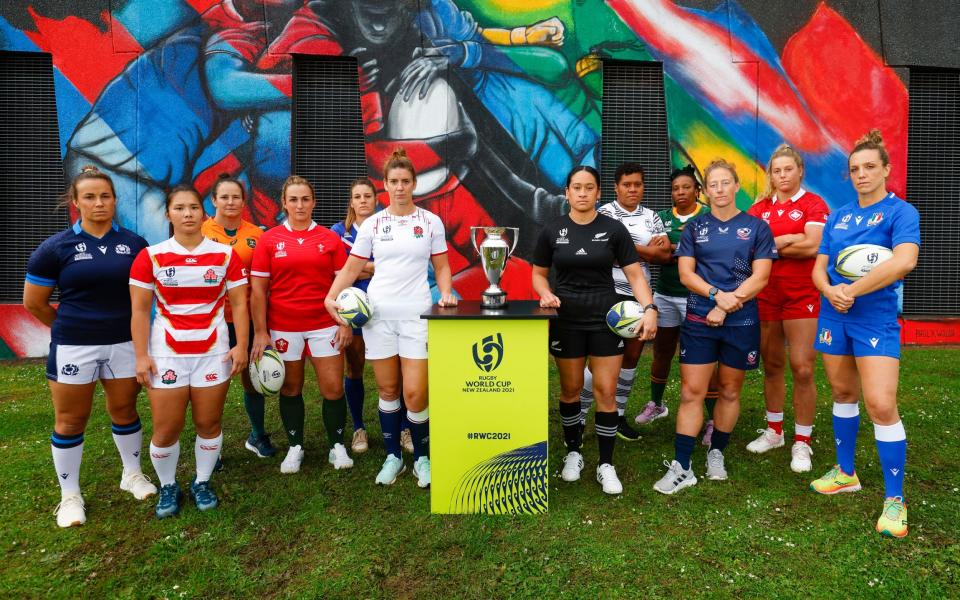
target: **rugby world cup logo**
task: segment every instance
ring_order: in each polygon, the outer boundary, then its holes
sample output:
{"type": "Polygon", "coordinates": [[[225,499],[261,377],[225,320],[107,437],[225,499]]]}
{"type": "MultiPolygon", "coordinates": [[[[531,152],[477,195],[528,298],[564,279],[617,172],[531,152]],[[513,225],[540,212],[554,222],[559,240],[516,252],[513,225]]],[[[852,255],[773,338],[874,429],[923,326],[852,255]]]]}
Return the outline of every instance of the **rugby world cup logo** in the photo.
{"type": "Polygon", "coordinates": [[[497,369],[501,362],[503,357],[504,349],[502,334],[498,333],[484,337],[481,341],[474,344],[472,348],[473,355],[473,359],[478,368],[488,373],[497,369]]]}

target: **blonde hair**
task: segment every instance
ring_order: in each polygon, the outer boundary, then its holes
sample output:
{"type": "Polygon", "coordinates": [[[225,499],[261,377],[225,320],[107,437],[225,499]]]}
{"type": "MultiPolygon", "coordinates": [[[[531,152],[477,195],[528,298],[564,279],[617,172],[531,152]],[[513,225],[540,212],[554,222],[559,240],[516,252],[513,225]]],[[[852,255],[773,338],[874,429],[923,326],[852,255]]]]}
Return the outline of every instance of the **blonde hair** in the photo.
{"type": "Polygon", "coordinates": [[[398,168],[404,169],[409,171],[416,181],[416,171],[411,160],[408,157],[404,148],[402,147],[397,147],[385,163],[383,173],[385,181],[390,170],[398,168]]]}
{"type": "Polygon", "coordinates": [[[352,195],[355,188],[362,185],[370,188],[376,196],[376,187],[370,178],[366,177],[360,177],[352,182],[350,186],[350,199],[348,202],[347,213],[344,222],[345,230],[348,232],[357,218],[356,213],[352,205],[352,195]]]}
{"type": "Polygon", "coordinates": [[[739,184],[740,181],[734,164],[722,158],[716,158],[710,162],[704,170],[703,175],[703,181],[705,188],[708,184],[709,178],[713,170],[724,169],[729,171],[732,175],[735,182],[739,184]]]}
{"type": "Polygon", "coordinates": [[[765,171],[767,176],[765,187],[761,194],[757,196],[756,201],[758,202],[768,198],[772,198],[775,191],[772,181],[772,164],[775,159],[785,157],[793,159],[799,170],[804,171],[804,164],[802,156],[796,150],[786,143],[782,143],[774,150],[769,159],[765,171]]]}
{"type": "Polygon", "coordinates": [[[281,202],[285,202],[287,188],[293,185],[304,185],[309,188],[311,195],[315,197],[315,192],[313,186],[307,179],[297,175],[290,175],[285,181],[282,188],[281,197],[281,202]]]}
{"type": "Polygon", "coordinates": [[[882,136],[879,130],[874,128],[856,141],[853,149],[848,156],[848,160],[854,154],[863,150],[877,150],[884,166],[889,165],[889,155],[884,145],[882,136]]]}

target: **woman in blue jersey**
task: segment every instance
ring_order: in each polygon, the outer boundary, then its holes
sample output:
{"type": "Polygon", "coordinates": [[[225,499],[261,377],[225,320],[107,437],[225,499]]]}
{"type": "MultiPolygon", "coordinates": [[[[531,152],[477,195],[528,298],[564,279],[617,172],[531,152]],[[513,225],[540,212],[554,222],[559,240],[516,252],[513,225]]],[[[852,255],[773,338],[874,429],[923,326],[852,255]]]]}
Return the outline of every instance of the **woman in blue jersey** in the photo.
{"type": "Polygon", "coordinates": [[[810,483],[812,489],[823,494],[859,491],[861,486],[854,467],[854,456],[859,425],[859,399],[861,395],[874,426],[874,433],[885,484],[885,503],[876,527],[878,533],[899,538],[907,535],[907,512],[903,489],[907,437],[897,409],[900,347],[897,292],[901,281],[916,265],[920,246],[919,214],[913,206],[886,189],[886,180],[892,168],[879,131],[872,130],[857,142],[848,159],[850,177],[859,198],[830,215],[826,225],[813,272],[813,282],[823,297],[815,347],[823,356],[824,368],[831,385],[834,400],[833,419],[837,464],[822,477],[810,483]],[[838,255],[846,248],[861,244],[871,244],[892,250],[892,257],[878,265],[856,281],[843,276],[836,269],[838,255]]]}
{"type": "Polygon", "coordinates": [[[53,458],[61,490],[61,501],[55,513],[60,528],[83,524],[86,520],[85,504],[80,491],[79,476],[86,427],[91,411],[97,379],[105,391],[107,412],[111,415],[113,436],[123,464],[120,488],[140,500],[156,494],[157,490],[140,468],[142,429],[136,406],[140,386],[136,381],[135,358],[130,329],[131,307],[127,286],[131,265],[135,257],[147,244],[144,239],[114,223],[117,201],[111,179],[92,167],[86,167],[72,180],[65,199],[79,211],[80,219],[71,227],[45,240],[32,254],[28,263],[23,298],[24,307],[39,320],[51,328],[51,341],[47,372],[55,413],[55,425],[51,440],[53,458]],[[60,289],[60,303],[55,309],[49,302],[55,287],[60,289]]]}
{"type": "Polygon", "coordinates": [[[706,477],[712,480],[727,480],[723,451],[739,416],[741,391],[746,371],[759,366],[760,325],[756,297],[766,284],[777,252],[770,228],[763,220],[740,211],[736,204],[739,181],[734,165],[718,158],[704,169],[704,180],[711,207],[710,212],[691,221],[685,227],[676,251],[680,281],[690,292],[680,334],[681,396],[677,416],[674,460],[667,464],[667,473],[653,485],[656,491],[669,495],[698,482],[691,465],[691,455],[703,422],[703,406],[709,385],[716,370],[719,393],[713,416],[714,426],[706,463],[706,477]]]}

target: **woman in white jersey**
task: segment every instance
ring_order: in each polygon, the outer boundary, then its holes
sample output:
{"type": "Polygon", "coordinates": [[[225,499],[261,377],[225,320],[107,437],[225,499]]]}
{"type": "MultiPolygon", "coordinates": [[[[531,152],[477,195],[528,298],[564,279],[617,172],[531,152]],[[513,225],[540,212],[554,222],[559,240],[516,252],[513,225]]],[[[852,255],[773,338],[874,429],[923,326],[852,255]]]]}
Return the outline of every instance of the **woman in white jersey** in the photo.
{"type": "Polygon", "coordinates": [[[387,454],[386,460],[376,479],[376,484],[391,485],[405,469],[400,450],[400,402],[401,384],[414,444],[414,472],[422,489],[430,485],[429,437],[427,379],[427,323],[418,317],[433,304],[427,277],[428,268],[432,263],[440,295],[440,306],[454,306],[457,302],[452,289],[452,277],[448,261],[444,227],[439,217],[416,206],[413,200],[416,178],[415,168],[403,149],[397,148],[384,166],[384,180],[390,203],[388,207],[367,219],[360,228],[349,258],[331,287],[326,299],[326,308],[338,321],[336,297],[345,288],[353,283],[370,257],[375,255],[377,267],[368,287],[368,295],[374,310],[373,319],[364,327],[365,356],[372,363],[379,393],[379,413],[387,454]]]}

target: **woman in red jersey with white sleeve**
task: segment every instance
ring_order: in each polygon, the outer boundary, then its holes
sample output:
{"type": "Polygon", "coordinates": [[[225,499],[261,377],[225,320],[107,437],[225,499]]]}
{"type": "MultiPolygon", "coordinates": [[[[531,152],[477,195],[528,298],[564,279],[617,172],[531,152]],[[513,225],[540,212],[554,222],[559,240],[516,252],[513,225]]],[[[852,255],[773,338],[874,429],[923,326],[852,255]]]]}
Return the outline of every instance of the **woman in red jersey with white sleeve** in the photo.
{"type": "Polygon", "coordinates": [[[789,360],[793,378],[793,403],[795,414],[795,433],[792,451],[791,469],[796,472],[810,472],[812,450],[810,445],[816,405],[816,390],[814,375],[816,353],[813,348],[820,306],[819,294],[812,281],[811,274],[829,210],[823,199],[801,188],[804,171],[803,158],[790,145],[782,144],[773,152],[767,166],[768,186],[761,199],[749,209],[749,214],[762,219],[770,225],[780,257],[773,265],[768,285],[757,298],[761,323],[761,354],[764,373],[764,394],[766,407],[767,427],[758,431],[761,435],[746,446],[750,452],[761,453],[784,446],[783,413],[786,391],[784,372],[786,360],[785,341],[789,347],[789,360]]]}
{"type": "Polygon", "coordinates": [[[258,360],[265,348],[272,345],[285,363],[285,379],[279,395],[280,415],[290,443],[288,452],[280,467],[281,473],[297,473],[304,458],[304,434],[305,406],[302,393],[304,382],[304,358],[309,357],[315,371],[323,405],[323,419],[330,446],[328,460],[337,470],[351,468],[353,463],[343,443],[346,408],[342,376],[344,367],[343,349],[352,340],[352,330],[335,322],[325,309],[324,300],[337,272],[343,267],[347,255],[338,234],[312,221],[312,213],[316,203],[313,187],[306,179],[295,175],[287,178],[282,191],[282,204],[287,218],[284,223],[267,231],[258,242],[252,261],[251,310],[255,333],[251,356],[253,360],[258,360]]]}
{"type": "Polygon", "coordinates": [[[231,247],[205,238],[201,231],[204,214],[199,193],[187,186],[177,186],[166,195],[166,212],[174,233],[170,239],[142,250],[133,263],[130,274],[132,309],[131,329],[136,358],[137,380],[148,389],[154,428],[150,449],[151,459],[161,484],[160,496],[156,509],[157,518],[164,518],[179,513],[182,494],[175,478],[180,451],[179,440],[189,402],[196,433],[195,450],[196,476],[190,487],[190,496],[201,511],[214,509],[219,501],[208,483],[222,447],[221,419],[230,378],[246,368],[248,327],[246,275],[240,258],[231,247]],[[228,297],[235,320],[237,344],[230,349],[223,309],[228,297]],[[156,315],[151,326],[151,310],[156,298],[156,315]]]}

